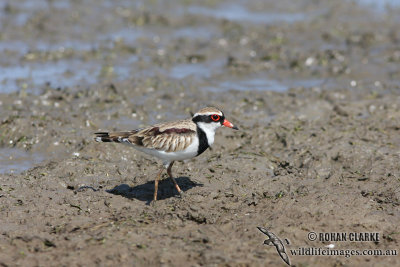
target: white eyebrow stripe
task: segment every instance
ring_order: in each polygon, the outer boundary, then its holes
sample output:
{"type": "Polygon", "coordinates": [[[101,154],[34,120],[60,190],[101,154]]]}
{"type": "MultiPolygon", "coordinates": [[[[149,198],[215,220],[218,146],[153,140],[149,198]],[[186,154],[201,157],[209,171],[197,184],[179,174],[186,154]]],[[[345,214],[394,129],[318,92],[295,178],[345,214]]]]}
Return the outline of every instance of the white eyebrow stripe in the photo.
{"type": "Polygon", "coordinates": [[[209,116],[207,115],[212,115],[216,114],[220,116],[222,116],[224,115],[220,112],[208,112],[204,113],[195,113],[193,117],[198,116],[203,116],[201,115],[205,116],[203,115],[209,116]]]}

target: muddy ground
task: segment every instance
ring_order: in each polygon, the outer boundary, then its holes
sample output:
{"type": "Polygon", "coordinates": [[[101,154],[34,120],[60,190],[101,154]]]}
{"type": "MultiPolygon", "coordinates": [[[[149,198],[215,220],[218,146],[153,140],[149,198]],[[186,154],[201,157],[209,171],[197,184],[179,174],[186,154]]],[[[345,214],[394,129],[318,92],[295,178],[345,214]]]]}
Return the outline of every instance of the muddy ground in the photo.
{"type": "MultiPolygon", "coordinates": [[[[0,266],[285,266],[274,247],[262,245],[266,237],[255,227],[264,226],[282,239],[288,239],[287,251],[304,247],[326,248],[330,243],[340,250],[398,250],[400,238],[400,149],[400,37],[398,9],[375,9],[347,1],[236,1],[232,3],[210,1],[200,4],[189,1],[153,1],[149,2],[97,1],[11,1],[0,6],[0,65],[2,69],[0,85],[0,143],[1,147],[0,202],[0,266]],[[206,105],[218,106],[240,130],[219,129],[213,148],[197,158],[174,165],[173,171],[186,195],[181,200],[176,193],[170,180],[162,180],[159,191],[159,202],[149,206],[159,162],[126,146],[93,142],[93,132],[100,130],[129,130],[157,122],[184,118],[206,105]],[[308,240],[308,232],[379,233],[379,242],[327,242],[308,240]]],[[[399,266],[399,256],[295,256],[288,253],[293,266],[399,266]]]]}

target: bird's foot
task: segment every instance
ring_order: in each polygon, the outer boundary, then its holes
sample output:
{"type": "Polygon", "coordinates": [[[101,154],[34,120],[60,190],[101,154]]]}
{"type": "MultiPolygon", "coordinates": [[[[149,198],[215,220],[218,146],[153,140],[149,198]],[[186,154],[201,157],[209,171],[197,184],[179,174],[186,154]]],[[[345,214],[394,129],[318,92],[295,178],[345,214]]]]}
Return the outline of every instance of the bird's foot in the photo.
{"type": "Polygon", "coordinates": [[[153,200],[150,202],[150,206],[154,208],[157,207],[157,200],[153,200]]]}
{"type": "Polygon", "coordinates": [[[182,190],[178,192],[179,194],[179,198],[183,199],[184,198],[186,194],[185,194],[182,190]]]}

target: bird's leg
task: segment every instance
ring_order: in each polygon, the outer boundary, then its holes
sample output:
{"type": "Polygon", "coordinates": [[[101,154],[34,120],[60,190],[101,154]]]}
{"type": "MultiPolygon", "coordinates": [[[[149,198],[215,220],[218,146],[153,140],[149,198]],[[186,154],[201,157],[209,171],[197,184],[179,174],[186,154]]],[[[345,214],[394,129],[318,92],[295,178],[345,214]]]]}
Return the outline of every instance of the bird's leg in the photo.
{"type": "Polygon", "coordinates": [[[158,185],[162,172],[164,169],[164,167],[162,167],[160,171],[159,171],[157,175],[154,183],[155,187],[154,192],[154,196],[153,200],[156,201],[157,199],[158,185]]]}
{"type": "Polygon", "coordinates": [[[183,195],[183,191],[180,188],[176,181],[172,175],[172,174],[171,170],[174,163],[174,161],[173,161],[168,165],[167,172],[168,174],[172,181],[173,181],[174,185],[178,192],[181,196],[183,195]]]}

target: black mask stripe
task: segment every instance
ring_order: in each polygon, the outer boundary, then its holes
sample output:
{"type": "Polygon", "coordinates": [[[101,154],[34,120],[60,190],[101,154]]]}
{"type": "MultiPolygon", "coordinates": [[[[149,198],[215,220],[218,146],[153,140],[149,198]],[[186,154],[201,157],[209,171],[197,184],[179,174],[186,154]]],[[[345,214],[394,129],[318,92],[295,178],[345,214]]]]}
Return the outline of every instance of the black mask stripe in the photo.
{"type": "MultiPolygon", "coordinates": [[[[194,117],[193,116],[192,121],[196,123],[201,122],[209,123],[214,122],[216,122],[211,119],[211,115],[198,115],[194,117]]],[[[220,116],[220,120],[217,122],[220,122],[222,126],[225,118],[222,114],[222,116],[220,116]]]]}

